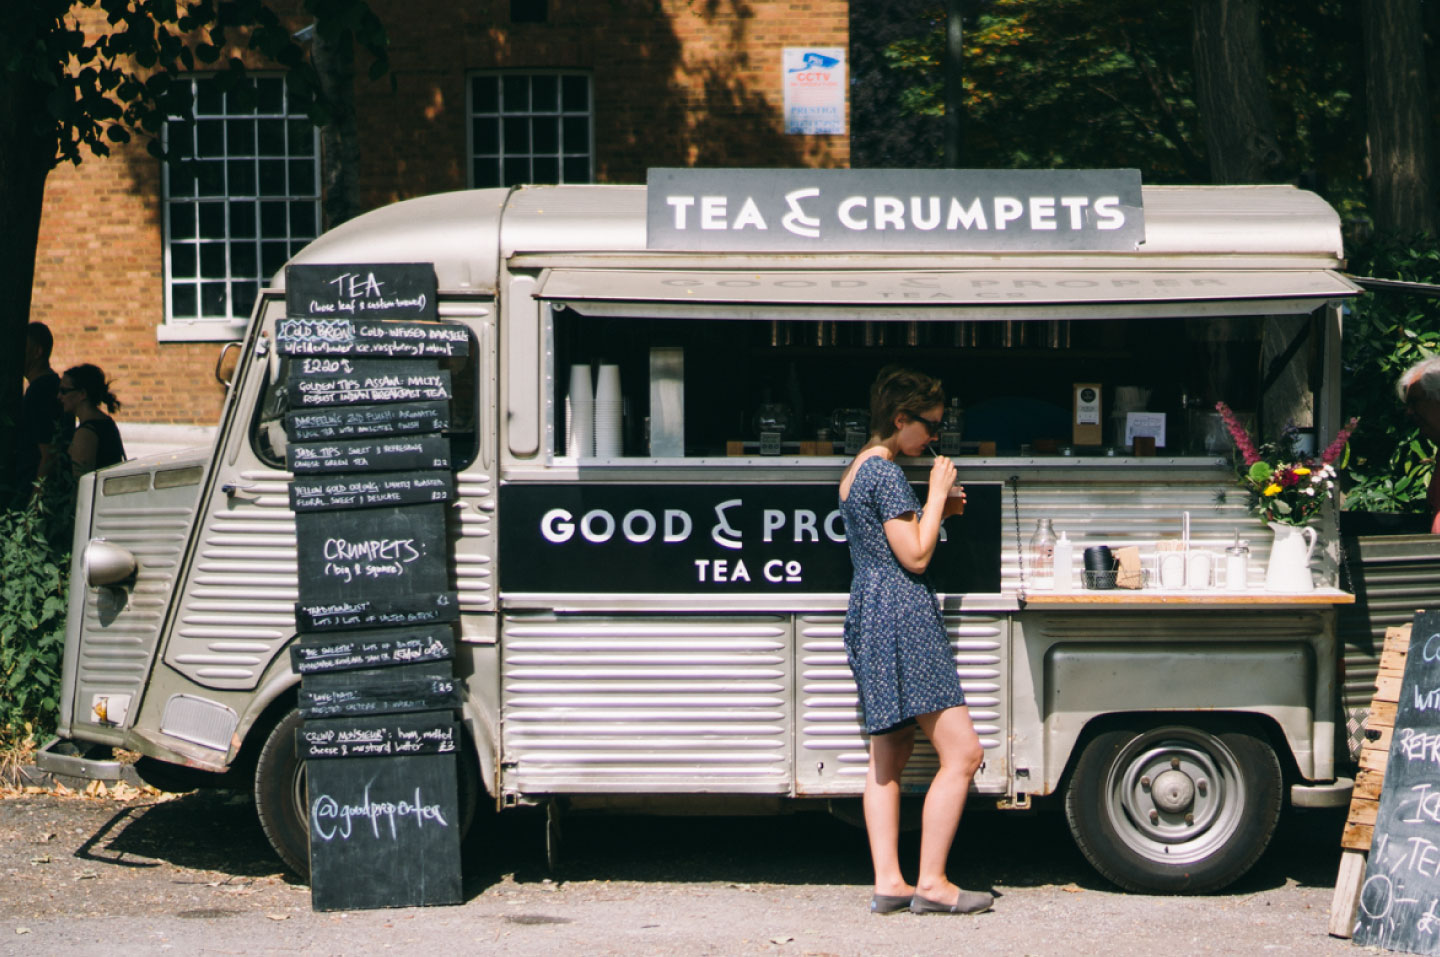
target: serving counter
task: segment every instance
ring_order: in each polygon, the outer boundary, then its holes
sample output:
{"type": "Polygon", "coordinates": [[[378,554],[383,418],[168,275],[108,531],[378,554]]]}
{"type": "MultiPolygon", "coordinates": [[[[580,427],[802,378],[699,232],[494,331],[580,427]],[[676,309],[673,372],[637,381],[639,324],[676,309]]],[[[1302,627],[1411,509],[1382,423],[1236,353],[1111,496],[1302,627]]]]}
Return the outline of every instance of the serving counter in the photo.
{"type": "Polygon", "coordinates": [[[1113,606],[1136,608],[1151,606],[1228,607],[1325,606],[1354,604],[1355,595],[1336,588],[1317,588],[1311,592],[1295,593],[1252,591],[1232,592],[1218,590],[1200,591],[1178,589],[1110,590],[1095,590],[1027,593],[1022,600],[1022,607],[1038,606],[1042,607],[1113,606]]]}

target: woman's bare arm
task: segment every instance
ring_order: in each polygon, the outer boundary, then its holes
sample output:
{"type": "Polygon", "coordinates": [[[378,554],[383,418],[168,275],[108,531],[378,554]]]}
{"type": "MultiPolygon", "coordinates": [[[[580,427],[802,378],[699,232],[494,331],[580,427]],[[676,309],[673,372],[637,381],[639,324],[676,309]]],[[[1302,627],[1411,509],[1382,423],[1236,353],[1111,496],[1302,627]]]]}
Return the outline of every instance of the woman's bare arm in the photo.
{"type": "Polygon", "coordinates": [[[93,430],[88,428],[77,428],[72,439],[69,449],[69,454],[74,472],[78,475],[93,469],[98,449],[98,438],[93,430]]]}
{"type": "Polygon", "coordinates": [[[884,522],[884,529],[888,543],[898,562],[909,572],[920,575],[925,572],[933,556],[938,539],[941,523],[946,514],[947,498],[957,472],[949,459],[941,456],[932,465],[926,504],[922,515],[918,517],[915,512],[908,512],[884,522]]]}

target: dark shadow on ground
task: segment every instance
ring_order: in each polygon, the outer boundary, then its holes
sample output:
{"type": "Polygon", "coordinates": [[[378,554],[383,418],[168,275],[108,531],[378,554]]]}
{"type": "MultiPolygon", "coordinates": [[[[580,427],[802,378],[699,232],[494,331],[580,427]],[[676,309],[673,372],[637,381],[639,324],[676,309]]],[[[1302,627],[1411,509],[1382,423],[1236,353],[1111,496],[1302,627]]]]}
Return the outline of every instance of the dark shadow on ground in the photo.
{"type": "Polygon", "coordinates": [[[161,861],[185,868],[214,871],[238,877],[256,877],[283,874],[290,881],[296,881],[276,856],[259,823],[252,800],[246,792],[223,790],[196,791],[163,803],[132,805],[119,809],[100,830],[85,841],[76,855],[99,864],[135,866],[135,859],[161,861]]]}
{"type": "MultiPolygon", "coordinates": [[[[782,816],[656,816],[572,813],[564,818],[561,860],[554,873],[545,864],[545,815],[541,808],[521,808],[498,815],[481,811],[464,844],[465,896],[470,899],[508,877],[518,882],[601,880],[651,882],[767,884],[869,884],[871,875],[864,831],[820,811],[808,811],[782,816]]],[[[244,878],[288,873],[271,849],[245,792],[198,791],[166,803],[120,808],[76,853],[99,864],[133,867],[155,860],[244,878]]],[[[1057,885],[1112,892],[1116,889],[1088,865],[1071,838],[1062,813],[1052,806],[1031,812],[999,812],[976,806],[965,817],[951,860],[951,878],[975,889],[1057,885]]],[[[1244,896],[1292,883],[1313,888],[1334,885],[1345,809],[1286,813],[1266,853],[1250,873],[1222,892],[1222,896],[1244,896]]],[[[919,833],[901,835],[902,863],[910,875],[917,870],[919,833]]]]}

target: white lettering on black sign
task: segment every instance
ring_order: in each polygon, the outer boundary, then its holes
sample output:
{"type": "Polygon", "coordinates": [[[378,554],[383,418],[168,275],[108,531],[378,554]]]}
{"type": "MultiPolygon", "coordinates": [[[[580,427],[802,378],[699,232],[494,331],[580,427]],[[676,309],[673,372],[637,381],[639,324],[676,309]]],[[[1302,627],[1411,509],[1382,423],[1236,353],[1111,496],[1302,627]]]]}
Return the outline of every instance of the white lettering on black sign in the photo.
{"type": "Polygon", "coordinates": [[[362,669],[452,659],[454,652],[453,630],[448,625],[429,628],[304,638],[291,645],[291,669],[301,674],[362,669]]]}
{"type": "Polygon", "coordinates": [[[292,368],[286,390],[290,405],[295,408],[308,409],[395,403],[418,403],[413,407],[417,415],[434,407],[428,403],[443,402],[451,397],[452,377],[450,371],[439,370],[434,360],[420,361],[349,360],[341,360],[348,368],[342,371],[322,372],[305,375],[292,368]]]}
{"type": "Polygon", "coordinates": [[[1422,954],[1440,954],[1440,714],[1434,706],[1434,690],[1440,686],[1440,612],[1422,610],[1414,619],[1378,811],[1354,931],[1354,943],[1422,954]]]}
{"type": "Polygon", "coordinates": [[[460,324],[353,320],[348,319],[285,318],[276,323],[277,348],[282,356],[340,356],[408,358],[463,356],[468,354],[468,331],[460,324]]]}
{"type": "Polygon", "coordinates": [[[405,473],[379,473],[310,478],[298,477],[291,482],[289,492],[291,507],[294,512],[407,505],[451,501],[455,494],[453,473],[444,471],[405,473]]]}
{"type": "MultiPolygon", "coordinates": [[[[501,487],[499,543],[502,593],[560,592],[567,593],[843,593],[849,590],[852,568],[836,485],[623,485],[604,483],[527,485],[511,483],[501,487]]],[[[949,593],[1000,591],[1000,485],[968,482],[966,514],[947,520],[929,574],[938,591],[949,593]]]]}
{"type": "Polygon", "coordinates": [[[436,317],[437,282],[433,266],[427,263],[401,263],[397,264],[330,265],[290,265],[285,270],[287,316],[302,318],[356,317],[382,319],[432,319],[436,317]]]}
{"type": "Polygon", "coordinates": [[[286,448],[287,468],[295,474],[333,473],[449,469],[451,463],[449,442],[441,436],[431,434],[407,438],[374,438],[311,443],[291,443],[286,448]]]}
{"type": "Polygon", "coordinates": [[[647,247],[654,249],[727,250],[1089,249],[1132,250],[1145,240],[1139,171],[1133,170],[739,170],[651,169],[647,179],[647,247]]]}
{"type": "Polygon", "coordinates": [[[289,412],[283,417],[287,438],[292,442],[321,440],[335,438],[348,438],[441,432],[450,427],[448,403],[444,401],[408,401],[403,403],[384,405],[367,405],[344,408],[303,409],[289,412]]]}

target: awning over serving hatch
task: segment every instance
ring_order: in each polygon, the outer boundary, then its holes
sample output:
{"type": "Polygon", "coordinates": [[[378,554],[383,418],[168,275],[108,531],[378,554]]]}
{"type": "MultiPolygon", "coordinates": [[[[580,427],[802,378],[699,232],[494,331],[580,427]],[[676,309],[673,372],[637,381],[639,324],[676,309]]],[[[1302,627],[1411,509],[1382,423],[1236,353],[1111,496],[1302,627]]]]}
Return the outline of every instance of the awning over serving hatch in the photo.
{"type": "Polygon", "coordinates": [[[1328,300],[1357,295],[1361,288],[1331,270],[1027,269],[783,271],[652,269],[550,268],[541,275],[535,296],[587,315],[671,318],[772,318],[780,307],[788,317],[867,320],[1175,317],[1201,315],[1273,315],[1311,312],[1328,300]]]}

